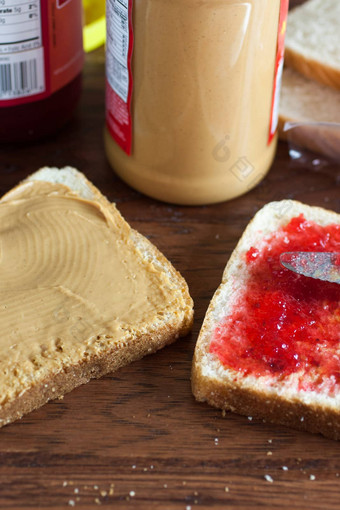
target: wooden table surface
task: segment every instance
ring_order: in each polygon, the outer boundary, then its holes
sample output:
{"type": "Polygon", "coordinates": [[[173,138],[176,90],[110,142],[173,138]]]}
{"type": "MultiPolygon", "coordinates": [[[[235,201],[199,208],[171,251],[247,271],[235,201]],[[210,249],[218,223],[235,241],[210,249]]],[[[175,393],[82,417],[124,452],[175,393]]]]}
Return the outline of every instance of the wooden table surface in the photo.
{"type": "Polygon", "coordinates": [[[8,146],[0,148],[0,193],[4,193],[20,180],[43,165],[63,166],[70,164],[82,170],[118,207],[127,220],[160,248],[187,280],[195,305],[195,320],[192,333],[171,346],[100,380],[95,380],[77,389],[61,400],[52,402],[0,431],[0,509],[40,508],[59,509],[71,507],[90,508],[187,509],[221,508],[312,509],[338,509],[340,505],[340,444],[334,441],[230,414],[223,417],[220,411],[194,401],[190,386],[191,362],[196,339],[209,301],[221,278],[223,269],[245,226],[256,211],[267,202],[288,197],[340,211],[339,187],[340,171],[339,166],[308,157],[298,161],[290,159],[287,144],[281,143],[272,169],[267,178],[253,191],[233,201],[213,206],[195,207],[180,207],[157,202],[132,190],[115,176],[105,159],[102,136],[104,113],[104,53],[101,49],[87,56],[84,77],[84,92],[76,117],[63,131],[50,140],[28,146],[8,146]],[[267,481],[264,475],[269,475],[273,481],[267,481]]]}

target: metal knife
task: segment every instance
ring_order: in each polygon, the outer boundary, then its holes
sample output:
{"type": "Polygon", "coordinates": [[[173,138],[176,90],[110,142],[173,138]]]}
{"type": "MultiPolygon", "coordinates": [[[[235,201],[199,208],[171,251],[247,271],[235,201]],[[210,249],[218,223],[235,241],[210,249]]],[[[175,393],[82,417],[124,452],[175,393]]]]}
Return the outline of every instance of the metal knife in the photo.
{"type": "Polygon", "coordinates": [[[324,252],[285,252],[280,255],[280,261],[281,265],[296,273],[304,275],[304,276],[340,284],[340,253],[324,252]]]}

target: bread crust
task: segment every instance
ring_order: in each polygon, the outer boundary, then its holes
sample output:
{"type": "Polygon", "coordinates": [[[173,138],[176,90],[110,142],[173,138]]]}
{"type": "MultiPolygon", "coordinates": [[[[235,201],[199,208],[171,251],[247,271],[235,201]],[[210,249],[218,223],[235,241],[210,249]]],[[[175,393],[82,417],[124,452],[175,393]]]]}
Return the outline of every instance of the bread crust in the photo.
{"type": "Polygon", "coordinates": [[[26,414],[42,406],[50,400],[60,398],[77,387],[88,382],[94,378],[99,378],[147,355],[153,353],[167,345],[171,344],[179,337],[188,333],[188,324],[182,325],[179,320],[170,325],[158,330],[156,334],[145,334],[139,338],[131,339],[127,338],[124,342],[103,353],[91,356],[91,358],[69,366],[65,370],[55,374],[30,388],[22,395],[0,407],[0,427],[21,418],[26,414]]]}
{"type": "Polygon", "coordinates": [[[265,420],[271,423],[314,433],[319,433],[331,439],[340,440],[340,412],[332,409],[328,409],[313,405],[307,405],[297,399],[288,400],[278,396],[270,396],[253,388],[252,390],[235,386],[232,381],[207,380],[202,374],[198,365],[200,361],[195,359],[192,374],[192,389],[196,399],[201,402],[206,402],[214,407],[234,412],[246,416],[265,420]]]}
{"type": "Polygon", "coordinates": [[[258,212],[248,225],[231,256],[224,270],[221,284],[216,291],[209,305],[197,342],[193,359],[191,378],[192,390],[196,399],[201,402],[206,402],[215,407],[235,412],[244,415],[263,419],[269,422],[315,433],[320,433],[327,437],[334,439],[340,439],[340,409],[317,400],[307,402],[299,394],[278,392],[268,387],[258,379],[254,381],[245,376],[243,377],[236,371],[224,367],[217,357],[209,352],[211,334],[221,314],[228,315],[229,302],[235,292],[232,286],[232,281],[240,279],[240,287],[246,278],[246,271],[242,257],[252,243],[277,230],[280,226],[289,222],[291,218],[303,212],[307,218],[317,221],[321,224],[340,223],[340,215],[318,207],[311,207],[296,201],[286,200],[279,202],[273,202],[268,204],[258,212]]]}
{"type": "Polygon", "coordinates": [[[291,68],[284,67],[278,127],[280,139],[288,141],[294,147],[302,147],[321,154],[336,160],[340,158],[340,112],[338,106],[340,99],[340,91],[331,89],[327,86],[306,78],[291,68]],[[292,123],[292,126],[285,126],[286,122],[292,123]]]}
{"type": "MultiPolygon", "coordinates": [[[[0,427],[15,421],[33,410],[38,408],[50,400],[59,398],[93,378],[99,378],[149,354],[153,353],[183,336],[187,335],[193,324],[193,302],[190,296],[187,284],[182,276],[151,242],[138,232],[131,228],[130,237],[143,258],[150,260],[159,268],[167,274],[172,285],[177,288],[183,299],[183,305],[180,310],[172,310],[162,319],[157,319],[157,322],[142,325],[138,330],[134,329],[128,330],[122,340],[107,342],[99,336],[97,338],[99,342],[103,340],[101,348],[76,363],[69,363],[64,365],[63,369],[42,380],[38,380],[19,395],[0,406],[0,427]]],[[[67,185],[82,197],[99,201],[112,208],[118,223],[125,221],[113,204],[109,202],[85,176],[76,170],[69,167],[60,171],[54,168],[44,168],[28,177],[24,182],[30,182],[38,179],[52,183],[54,178],[67,185]]],[[[2,198],[8,197],[18,186],[2,198]]]]}
{"type": "Polygon", "coordinates": [[[286,44],[285,53],[285,65],[294,69],[306,77],[333,88],[340,91],[340,70],[329,66],[326,64],[307,57],[295,51],[286,44]]]}

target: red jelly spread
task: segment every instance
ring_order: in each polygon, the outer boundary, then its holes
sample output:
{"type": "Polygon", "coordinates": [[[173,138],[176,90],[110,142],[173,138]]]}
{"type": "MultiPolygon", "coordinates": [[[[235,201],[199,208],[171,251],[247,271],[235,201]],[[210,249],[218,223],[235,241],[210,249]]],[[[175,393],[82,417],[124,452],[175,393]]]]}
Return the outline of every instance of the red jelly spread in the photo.
{"type": "Polygon", "coordinates": [[[340,384],[340,285],[317,280],[296,274],[281,266],[279,261],[280,253],[288,251],[317,251],[340,252],[340,224],[321,226],[300,216],[296,217],[266,240],[260,251],[255,247],[251,247],[246,254],[246,261],[249,272],[249,281],[234,303],[231,314],[220,322],[214,331],[209,351],[215,353],[224,365],[245,375],[285,377],[296,372],[303,372],[299,385],[300,389],[316,389],[327,378],[329,391],[334,391],[335,387],[340,384]]]}

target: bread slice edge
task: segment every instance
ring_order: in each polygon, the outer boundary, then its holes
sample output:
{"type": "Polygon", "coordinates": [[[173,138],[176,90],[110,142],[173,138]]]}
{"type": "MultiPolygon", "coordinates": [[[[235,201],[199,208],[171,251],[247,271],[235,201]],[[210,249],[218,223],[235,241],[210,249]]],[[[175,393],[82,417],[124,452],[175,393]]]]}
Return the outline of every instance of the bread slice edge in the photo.
{"type": "Polygon", "coordinates": [[[337,90],[340,90],[340,69],[334,68],[321,61],[313,59],[303,55],[292,47],[286,45],[285,50],[285,65],[294,69],[303,75],[308,78],[337,90]]]}
{"type": "Polygon", "coordinates": [[[288,67],[292,67],[306,77],[314,80],[333,88],[340,90],[340,61],[336,50],[339,44],[336,22],[339,16],[340,11],[338,2],[333,0],[308,0],[290,10],[288,14],[286,38],[285,43],[285,63],[288,67]]]}

